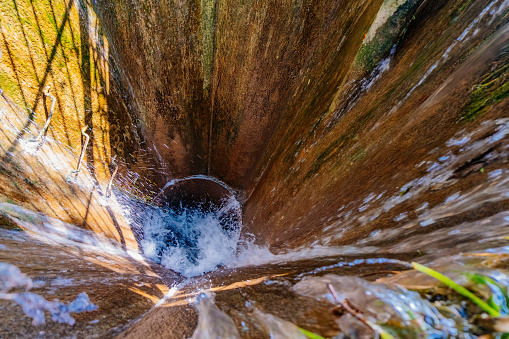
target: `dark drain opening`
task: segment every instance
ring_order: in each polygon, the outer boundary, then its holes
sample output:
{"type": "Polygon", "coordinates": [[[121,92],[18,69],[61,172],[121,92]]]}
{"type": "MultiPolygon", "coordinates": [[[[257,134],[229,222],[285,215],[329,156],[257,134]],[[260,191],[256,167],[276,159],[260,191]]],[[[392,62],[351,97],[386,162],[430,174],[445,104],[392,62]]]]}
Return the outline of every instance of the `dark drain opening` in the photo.
{"type": "Polygon", "coordinates": [[[191,178],[179,180],[170,185],[160,192],[150,207],[145,211],[143,221],[143,239],[141,243],[144,255],[168,268],[187,276],[195,276],[215,269],[233,260],[237,247],[241,226],[241,206],[232,193],[226,186],[206,178],[191,178]]]}

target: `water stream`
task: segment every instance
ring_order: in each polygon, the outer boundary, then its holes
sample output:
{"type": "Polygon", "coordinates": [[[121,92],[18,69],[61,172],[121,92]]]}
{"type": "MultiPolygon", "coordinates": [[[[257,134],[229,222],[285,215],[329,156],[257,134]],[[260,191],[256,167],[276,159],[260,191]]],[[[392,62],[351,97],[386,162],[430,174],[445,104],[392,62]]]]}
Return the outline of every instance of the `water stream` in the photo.
{"type": "Polygon", "coordinates": [[[175,1],[170,5],[163,1],[13,1],[0,4],[0,248],[0,338],[300,338],[416,338],[509,339],[509,0],[436,1],[416,0],[355,1],[175,1]],[[421,273],[419,263],[433,269],[437,274],[421,273]],[[440,273],[454,281],[439,282],[440,273]]]}
{"type": "Polygon", "coordinates": [[[166,267],[182,274],[187,277],[196,276],[215,269],[220,266],[230,263],[234,260],[241,229],[241,221],[238,214],[239,203],[232,197],[219,203],[219,206],[208,206],[204,203],[198,203],[194,206],[160,207],[151,207],[147,209],[142,217],[144,236],[141,242],[144,255],[166,267]]]}

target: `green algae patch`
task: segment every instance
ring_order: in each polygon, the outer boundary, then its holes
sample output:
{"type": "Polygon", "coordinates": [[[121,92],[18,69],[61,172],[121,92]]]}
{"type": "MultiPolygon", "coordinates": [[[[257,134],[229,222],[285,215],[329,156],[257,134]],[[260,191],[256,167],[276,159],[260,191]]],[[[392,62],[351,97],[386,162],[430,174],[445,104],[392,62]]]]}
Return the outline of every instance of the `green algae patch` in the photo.
{"type": "Polygon", "coordinates": [[[461,4],[456,10],[452,12],[451,16],[450,23],[451,24],[458,19],[458,17],[464,13],[475,1],[473,0],[468,0],[461,4]]]}
{"type": "MultiPolygon", "coordinates": [[[[420,1],[416,0],[407,0],[396,8],[392,14],[384,23],[377,27],[373,37],[369,41],[365,41],[359,50],[355,60],[357,66],[366,72],[371,71],[379,61],[383,59],[389,52],[393,45],[404,36],[406,28],[412,19],[415,11],[420,1]]],[[[379,14],[383,17],[384,10],[390,12],[391,7],[397,6],[397,2],[386,0],[383,5],[379,14]]],[[[372,34],[370,29],[368,35],[372,34]]],[[[375,21],[379,20],[378,17],[375,21]]]]}
{"type": "Polygon", "coordinates": [[[343,145],[350,140],[350,136],[348,134],[337,139],[323,151],[321,152],[313,163],[311,167],[306,176],[306,179],[310,178],[317,173],[318,173],[323,164],[333,157],[340,148],[345,146],[343,145]]]}
{"type": "Polygon", "coordinates": [[[364,159],[367,154],[367,150],[364,148],[358,148],[351,157],[350,160],[350,164],[352,164],[358,161],[364,159]]]}
{"type": "MultiPolygon", "coordinates": [[[[468,103],[461,116],[460,120],[469,122],[477,119],[485,113],[489,107],[500,102],[509,96],[509,84],[506,80],[509,70],[509,65],[506,64],[485,76],[479,84],[475,86],[472,92],[468,103]]],[[[508,51],[505,51],[506,56],[508,51]]]]}

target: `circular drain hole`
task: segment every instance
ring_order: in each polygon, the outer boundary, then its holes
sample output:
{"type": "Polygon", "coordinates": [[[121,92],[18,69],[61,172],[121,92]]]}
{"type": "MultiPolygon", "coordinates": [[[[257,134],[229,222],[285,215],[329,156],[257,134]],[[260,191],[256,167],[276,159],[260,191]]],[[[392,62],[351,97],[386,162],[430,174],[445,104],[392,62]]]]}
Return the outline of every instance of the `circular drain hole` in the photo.
{"type": "Polygon", "coordinates": [[[144,235],[141,243],[145,256],[168,268],[187,276],[196,276],[216,269],[220,266],[232,261],[235,255],[242,225],[241,217],[242,215],[241,206],[227,186],[206,178],[192,178],[178,180],[161,191],[151,207],[144,212],[143,231],[144,235]]]}

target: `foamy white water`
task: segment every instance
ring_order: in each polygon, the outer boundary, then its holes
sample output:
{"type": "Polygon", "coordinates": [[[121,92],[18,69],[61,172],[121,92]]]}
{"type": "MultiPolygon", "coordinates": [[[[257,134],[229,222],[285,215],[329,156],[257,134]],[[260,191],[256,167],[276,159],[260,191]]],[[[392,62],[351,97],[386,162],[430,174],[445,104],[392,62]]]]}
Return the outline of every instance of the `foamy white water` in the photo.
{"type": "Polygon", "coordinates": [[[234,260],[240,234],[241,222],[239,212],[239,203],[232,197],[223,201],[219,207],[210,209],[202,206],[165,209],[153,207],[146,210],[143,217],[144,237],[141,243],[145,256],[166,267],[188,277],[196,276],[213,270],[234,260]]]}

